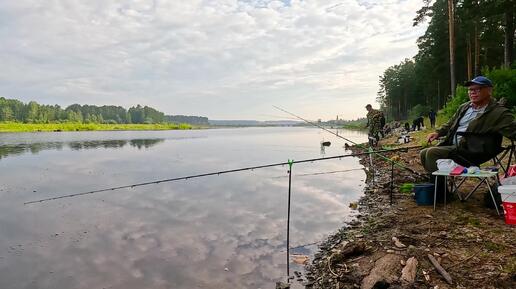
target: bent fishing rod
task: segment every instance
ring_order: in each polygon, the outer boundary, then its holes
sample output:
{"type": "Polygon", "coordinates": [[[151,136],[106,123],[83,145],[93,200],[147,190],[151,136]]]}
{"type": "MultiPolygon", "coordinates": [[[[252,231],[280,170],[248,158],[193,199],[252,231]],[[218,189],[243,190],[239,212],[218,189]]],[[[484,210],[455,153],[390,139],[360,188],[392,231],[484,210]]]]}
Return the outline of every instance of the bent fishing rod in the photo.
{"type": "Polygon", "coordinates": [[[334,156],[293,161],[269,164],[249,167],[240,168],[228,170],[200,174],[180,177],[158,180],[113,187],[77,193],[52,197],[31,201],[25,202],[24,205],[39,203],[67,198],[75,197],[104,192],[137,187],[176,181],[182,180],[186,180],[210,176],[232,173],[278,166],[283,166],[296,163],[303,163],[326,160],[367,155],[379,152],[390,152],[405,149],[400,147],[400,149],[382,150],[351,154],[334,156]]]}
{"type": "MultiPolygon", "coordinates": [[[[336,136],[349,142],[355,145],[360,148],[364,149],[368,149],[362,145],[357,143],[334,132],[327,129],[322,126],[301,117],[293,113],[287,111],[277,106],[273,105],[273,107],[279,110],[297,118],[307,123],[317,127],[336,136]]],[[[414,170],[381,154],[380,151],[374,152],[373,150],[372,154],[374,154],[378,156],[400,168],[408,171],[420,177],[425,177],[425,176],[414,170]]],[[[422,146],[414,146],[410,147],[406,147],[403,149],[408,149],[419,148],[422,146]]]]}

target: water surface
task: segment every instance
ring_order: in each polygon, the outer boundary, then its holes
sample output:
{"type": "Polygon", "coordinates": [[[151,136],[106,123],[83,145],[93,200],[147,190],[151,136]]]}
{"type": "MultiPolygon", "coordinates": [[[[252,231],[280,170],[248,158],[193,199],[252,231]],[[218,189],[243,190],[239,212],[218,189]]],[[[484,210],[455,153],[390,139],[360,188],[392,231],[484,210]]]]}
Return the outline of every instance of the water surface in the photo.
{"type": "MultiPolygon", "coordinates": [[[[287,167],[277,167],[114,191],[23,206],[27,201],[108,187],[272,163],[344,154],[344,141],[317,129],[307,128],[240,128],[187,131],[125,132],[0,133],[0,288],[76,288],[80,289],[101,288],[139,289],[144,288],[272,288],[275,281],[285,280],[286,216],[288,184],[287,167]],[[322,150],[319,143],[324,140],[332,141],[332,145],[322,150]]],[[[362,192],[361,184],[366,175],[355,157],[294,165],[292,185],[291,246],[317,242],[340,227],[350,216],[349,202],[357,200],[362,192]]],[[[365,142],[366,136],[359,132],[341,131],[342,135],[355,141],[365,142]]],[[[297,253],[311,254],[316,246],[298,248],[297,253]]]]}

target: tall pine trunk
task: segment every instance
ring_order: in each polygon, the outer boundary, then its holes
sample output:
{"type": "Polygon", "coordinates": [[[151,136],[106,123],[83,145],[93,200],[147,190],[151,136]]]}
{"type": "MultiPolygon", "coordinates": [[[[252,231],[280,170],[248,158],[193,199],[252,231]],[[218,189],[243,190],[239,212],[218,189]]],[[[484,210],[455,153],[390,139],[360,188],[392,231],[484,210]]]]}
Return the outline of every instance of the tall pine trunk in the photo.
{"type": "Polygon", "coordinates": [[[472,52],[471,37],[468,33],[467,38],[467,49],[466,53],[467,71],[467,76],[468,80],[471,79],[472,79],[472,52]]]}
{"type": "Polygon", "coordinates": [[[474,72],[474,76],[476,76],[480,74],[480,45],[479,40],[478,25],[478,21],[475,21],[474,36],[474,72]]]}
{"type": "Polygon", "coordinates": [[[448,13],[449,35],[450,67],[450,80],[451,96],[454,97],[455,93],[456,80],[455,79],[455,43],[454,20],[454,4],[453,0],[448,0],[448,13]]]}
{"type": "Polygon", "coordinates": [[[509,0],[506,3],[507,6],[505,12],[505,24],[504,59],[504,66],[507,68],[511,67],[514,60],[514,35],[515,31],[514,18],[514,9],[516,8],[516,4],[513,1],[509,0]]]}

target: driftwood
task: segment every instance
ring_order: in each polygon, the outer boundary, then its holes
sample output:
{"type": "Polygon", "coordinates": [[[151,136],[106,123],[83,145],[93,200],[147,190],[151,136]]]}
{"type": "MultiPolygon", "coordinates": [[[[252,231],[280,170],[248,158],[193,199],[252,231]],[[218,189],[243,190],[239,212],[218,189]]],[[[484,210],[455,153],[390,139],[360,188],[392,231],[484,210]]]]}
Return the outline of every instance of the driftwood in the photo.
{"type": "Polygon", "coordinates": [[[448,272],[442,267],[439,263],[432,255],[428,254],[428,257],[432,264],[436,269],[444,278],[449,284],[452,284],[452,279],[448,272]]]}
{"type": "Polygon", "coordinates": [[[330,259],[332,264],[339,264],[351,258],[359,256],[366,252],[366,247],[365,243],[361,242],[359,243],[345,244],[345,246],[341,249],[337,250],[331,255],[330,259]]]}
{"type": "Polygon", "coordinates": [[[418,260],[414,257],[412,257],[407,260],[405,267],[402,269],[402,273],[400,279],[403,285],[409,285],[414,284],[416,275],[418,260]]]}

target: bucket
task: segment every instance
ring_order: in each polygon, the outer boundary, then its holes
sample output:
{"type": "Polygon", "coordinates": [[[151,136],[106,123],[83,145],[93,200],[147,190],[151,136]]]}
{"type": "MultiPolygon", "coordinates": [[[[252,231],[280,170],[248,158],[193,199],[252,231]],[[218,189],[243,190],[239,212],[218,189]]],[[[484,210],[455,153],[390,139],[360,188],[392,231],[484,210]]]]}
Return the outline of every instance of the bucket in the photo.
{"type": "Polygon", "coordinates": [[[500,193],[504,210],[505,220],[506,224],[516,225],[516,185],[507,185],[503,186],[499,186],[498,189],[499,193],[500,193]]]}
{"type": "Polygon", "coordinates": [[[434,184],[428,183],[421,183],[423,184],[418,184],[414,185],[415,200],[416,200],[417,205],[433,205],[434,199],[434,184]]]}
{"type": "Polygon", "coordinates": [[[504,210],[505,220],[506,224],[515,225],[516,225],[516,203],[501,202],[504,210]]]}

